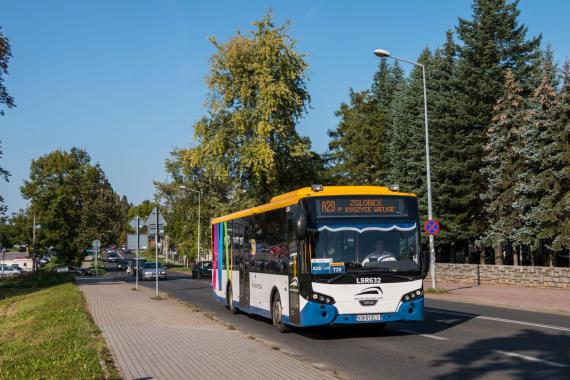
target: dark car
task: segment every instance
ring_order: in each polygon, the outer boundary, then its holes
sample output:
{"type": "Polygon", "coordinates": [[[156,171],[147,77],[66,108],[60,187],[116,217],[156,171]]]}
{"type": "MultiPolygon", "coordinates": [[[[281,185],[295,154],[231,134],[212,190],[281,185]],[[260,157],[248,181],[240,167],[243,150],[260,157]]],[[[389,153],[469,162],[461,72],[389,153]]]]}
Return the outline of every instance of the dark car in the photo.
{"type": "Polygon", "coordinates": [[[210,261],[198,261],[192,270],[192,278],[211,277],[212,275],[212,262],[210,261]]]}
{"type": "Polygon", "coordinates": [[[79,276],[92,276],[93,274],[90,269],[91,268],[77,268],[77,272],[79,276]]]}
{"type": "Polygon", "coordinates": [[[110,263],[117,262],[118,262],[120,258],[119,257],[116,253],[111,253],[107,255],[107,257],[106,261],[110,263]]]}
{"type": "Polygon", "coordinates": [[[130,263],[131,269],[130,275],[132,276],[136,276],[136,267],[138,266],[139,269],[139,271],[141,271],[144,264],[147,260],[143,258],[139,258],[138,261],[138,265],[137,264],[137,259],[132,259],[130,263]]]}
{"type": "Polygon", "coordinates": [[[129,264],[128,260],[122,259],[121,259],[117,261],[117,269],[121,271],[126,271],[129,265],[129,264]]]}

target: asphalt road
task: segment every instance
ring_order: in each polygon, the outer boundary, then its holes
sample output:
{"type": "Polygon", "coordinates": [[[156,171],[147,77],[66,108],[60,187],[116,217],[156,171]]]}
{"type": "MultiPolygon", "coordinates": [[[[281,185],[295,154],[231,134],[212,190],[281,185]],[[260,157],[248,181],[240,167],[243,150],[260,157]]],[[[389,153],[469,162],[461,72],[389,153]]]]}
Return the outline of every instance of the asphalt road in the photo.
{"type": "MultiPolygon", "coordinates": [[[[241,314],[233,315],[212,297],[209,279],[192,280],[188,275],[170,271],[168,281],[159,282],[160,289],[181,300],[192,304],[215,314],[217,318],[253,335],[275,342],[284,349],[312,361],[335,369],[344,377],[354,379],[480,379],[484,378],[503,379],[570,379],[570,317],[429,299],[426,300],[426,320],[419,323],[393,323],[388,325],[384,331],[375,331],[366,327],[302,329],[296,329],[290,333],[281,334],[272,327],[270,321],[258,317],[241,314]]],[[[154,287],[154,282],[140,282],[142,286],[154,287]]],[[[115,264],[110,264],[108,270],[112,271],[115,264]]]]}

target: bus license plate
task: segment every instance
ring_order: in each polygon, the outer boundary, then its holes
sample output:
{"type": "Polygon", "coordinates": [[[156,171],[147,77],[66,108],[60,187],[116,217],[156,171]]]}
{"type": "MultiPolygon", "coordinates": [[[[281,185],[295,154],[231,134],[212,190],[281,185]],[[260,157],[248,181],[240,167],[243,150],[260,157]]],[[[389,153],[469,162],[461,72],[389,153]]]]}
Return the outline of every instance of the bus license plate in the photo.
{"type": "Polygon", "coordinates": [[[381,314],[364,314],[360,315],[356,315],[356,321],[362,322],[371,321],[380,321],[381,319],[381,314]]]}

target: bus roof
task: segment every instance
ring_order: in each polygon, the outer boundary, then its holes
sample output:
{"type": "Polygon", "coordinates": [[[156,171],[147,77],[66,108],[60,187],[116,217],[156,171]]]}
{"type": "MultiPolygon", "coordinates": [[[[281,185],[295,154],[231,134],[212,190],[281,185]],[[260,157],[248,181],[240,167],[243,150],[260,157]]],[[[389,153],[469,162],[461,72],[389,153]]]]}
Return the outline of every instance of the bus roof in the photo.
{"type": "Polygon", "coordinates": [[[301,199],[311,197],[350,195],[391,195],[413,197],[417,196],[412,193],[407,193],[389,190],[387,187],[379,186],[323,186],[323,191],[313,191],[311,187],[306,187],[273,197],[269,203],[257,206],[212,219],[212,224],[215,224],[240,218],[262,213],[276,209],[282,208],[293,205],[298,204],[301,199]]]}

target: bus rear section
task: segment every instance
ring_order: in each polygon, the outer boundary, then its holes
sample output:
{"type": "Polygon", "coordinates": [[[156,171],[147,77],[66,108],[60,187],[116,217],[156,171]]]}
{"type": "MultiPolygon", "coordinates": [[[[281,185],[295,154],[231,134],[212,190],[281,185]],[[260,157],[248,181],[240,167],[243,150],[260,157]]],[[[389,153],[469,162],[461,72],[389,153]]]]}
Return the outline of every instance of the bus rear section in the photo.
{"type": "Polygon", "coordinates": [[[423,279],[427,271],[427,255],[421,251],[417,199],[413,194],[397,193],[382,187],[338,187],[328,186],[319,191],[306,188],[274,198],[271,203],[216,219],[212,225],[213,272],[212,285],[215,297],[233,311],[239,310],[273,319],[273,324],[281,330],[289,326],[307,327],[331,325],[374,324],[381,326],[394,321],[418,321],[423,319],[423,279]]]}

